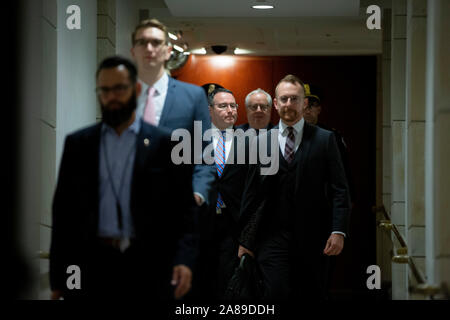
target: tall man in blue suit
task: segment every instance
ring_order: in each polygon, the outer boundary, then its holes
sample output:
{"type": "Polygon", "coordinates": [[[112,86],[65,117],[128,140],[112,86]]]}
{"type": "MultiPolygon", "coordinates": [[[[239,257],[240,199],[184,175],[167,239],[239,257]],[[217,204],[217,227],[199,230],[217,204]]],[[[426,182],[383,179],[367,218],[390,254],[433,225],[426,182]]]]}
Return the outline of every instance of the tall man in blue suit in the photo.
{"type": "MultiPolygon", "coordinates": [[[[138,99],[137,115],[142,116],[145,121],[157,126],[166,128],[172,131],[180,128],[187,129],[191,134],[194,138],[194,121],[202,121],[202,134],[211,127],[211,123],[208,112],[208,105],[206,97],[201,87],[175,80],[166,73],[165,65],[170,58],[172,48],[169,43],[167,28],[159,21],[155,19],[149,19],[141,22],[135,29],[132,35],[132,44],[131,53],[137,65],[139,82],[142,86],[142,92],[138,99]]],[[[208,199],[209,190],[214,179],[214,166],[196,165],[193,174],[192,181],[195,201],[199,207],[208,199]]],[[[199,154],[194,154],[194,157],[199,157],[199,154]]]]}

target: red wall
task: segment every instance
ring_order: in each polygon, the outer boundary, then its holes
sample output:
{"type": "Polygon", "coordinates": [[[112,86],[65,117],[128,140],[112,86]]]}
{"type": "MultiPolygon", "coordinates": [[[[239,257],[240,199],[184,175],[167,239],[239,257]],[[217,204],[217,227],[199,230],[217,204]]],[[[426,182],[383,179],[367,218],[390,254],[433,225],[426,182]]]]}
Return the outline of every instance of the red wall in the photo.
{"type": "MultiPolygon", "coordinates": [[[[237,125],[246,122],[244,99],[247,93],[257,88],[262,88],[273,96],[275,87],[279,80],[289,73],[296,75],[306,83],[312,83],[320,87],[323,91],[321,122],[337,129],[343,136],[348,147],[353,179],[356,191],[355,205],[350,222],[350,236],[346,241],[344,252],[338,257],[333,286],[334,290],[351,294],[356,291],[358,295],[367,294],[366,281],[366,270],[369,265],[376,264],[375,241],[375,217],[371,212],[371,206],[375,204],[375,177],[376,73],[376,56],[370,56],[259,57],[239,56],[225,56],[225,62],[222,56],[190,56],[185,66],[173,74],[177,79],[199,85],[207,83],[217,83],[233,91],[240,108],[237,125]]],[[[273,107],[272,123],[277,123],[279,119],[273,107]]]]}
{"type": "MultiPolygon", "coordinates": [[[[254,89],[261,88],[273,96],[273,79],[272,75],[273,67],[273,58],[267,57],[202,56],[191,55],[185,66],[173,74],[177,79],[191,83],[196,84],[200,86],[207,83],[215,83],[219,84],[233,92],[239,106],[237,124],[239,124],[247,122],[244,102],[247,94],[254,89]]],[[[273,116],[277,118],[276,111],[273,109],[273,116]]]]}

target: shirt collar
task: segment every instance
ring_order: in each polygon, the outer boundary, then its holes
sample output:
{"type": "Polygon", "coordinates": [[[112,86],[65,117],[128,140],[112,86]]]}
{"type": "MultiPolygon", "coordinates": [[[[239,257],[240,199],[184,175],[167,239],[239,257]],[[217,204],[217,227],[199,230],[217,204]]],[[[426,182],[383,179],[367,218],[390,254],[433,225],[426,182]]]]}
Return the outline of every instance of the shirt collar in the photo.
{"type": "Polygon", "coordinates": [[[211,127],[213,134],[214,137],[219,138],[220,133],[223,131],[225,131],[225,137],[226,141],[232,141],[230,140],[233,136],[229,130],[231,130],[233,129],[233,125],[228,127],[224,130],[221,130],[218,128],[212,123],[211,122],[211,127]]]}
{"type": "MultiPolygon", "coordinates": [[[[153,88],[155,88],[156,93],[160,95],[161,94],[164,92],[166,92],[168,87],[169,78],[166,72],[164,72],[160,79],[159,79],[154,83],[153,88]]],[[[141,83],[142,87],[142,91],[146,93],[150,87],[148,84],[139,79],[138,81],[141,83]]]]}
{"type": "MultiPolygon", "coordinates": [[[[290,127],[293,127],[295,131],[295,134],[297,134],[303,130],[304,126],[304,119],[302,116],[302,119],[290,127]]],[[[287,135],[287,131],[288,125],[287,125],[280,119],[279,125],[280,133],[285,133],[285,131],[287,135]]]]}
{"type": "Polygon", "coordinates": [[[233,125],[232,125],[228,127],[224,130],[221,130],[218,128],[212,123],[211,122],[211,127],[213,131],[224,131],[228,130],[233,129],[233,125]]]}

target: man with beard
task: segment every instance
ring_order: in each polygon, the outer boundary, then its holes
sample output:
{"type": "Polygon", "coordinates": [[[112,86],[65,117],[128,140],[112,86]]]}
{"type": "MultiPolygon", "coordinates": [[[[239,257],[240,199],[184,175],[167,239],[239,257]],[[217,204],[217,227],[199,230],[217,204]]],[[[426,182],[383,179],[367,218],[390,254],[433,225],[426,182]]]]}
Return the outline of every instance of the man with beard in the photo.
{"type": "Polygon", "coordinates": [[[239,256],[247,252],[256,252],[265,283],[267,299],[301,301],[305,299],[324,299],[326,295],[326,281],[329,255],[339,255],[343,248],[350,209],[349,194],[345,174],[333,133],[308,124],[303,118],[303,112],[306,102],[304,86],[300,79],[292,75],[287,75],[278,84],[275,91],[274,105],[280,116],[279,125],[265,135],[260,135],[258,139],[270,139],[272,134],[277,134],[279,147],[269,146],[267,154],[271,159],[274,152],[279,153],[279,170],[275,175],[265,176],[260,175],[261,164],[250,166],[241,208],[241,219],[246,222],[240,239],[239,256]]]}
{"type": "Polygon", "coordinates": [[[258,134],[260,129],[270,130],[273,126],[270,122],[272,109],[272,98],[268,93],[263,90],[258,88],[247,95],[245,99],[246,113],[247,115],[248,123],[242,125],[237,127],[237,128],[245,131],[251,128],[255,129],[258,134]]]}
{"type": "Polygon", "coordinates": [[[76,132],[67,136],[53,203],[52,238],[50,254],[50,280],[53,299],[65,298],[114,299],[127,298],[164,299],[180,298],[190,290],[192,274],[191,270],[197,249],[190,209],[193,205],[190,169],[186,166],[174,166],[170,158],[172,146],[169,133],[146,123],[136,116],[136,97],[141,91],[136,69],[130,61],[120,57],[110,57],[101,62],[97,72],[97,92],[102,112],[102,122],[76,132]],[[171,185],[176,180],[176,187],[171,185]]]}

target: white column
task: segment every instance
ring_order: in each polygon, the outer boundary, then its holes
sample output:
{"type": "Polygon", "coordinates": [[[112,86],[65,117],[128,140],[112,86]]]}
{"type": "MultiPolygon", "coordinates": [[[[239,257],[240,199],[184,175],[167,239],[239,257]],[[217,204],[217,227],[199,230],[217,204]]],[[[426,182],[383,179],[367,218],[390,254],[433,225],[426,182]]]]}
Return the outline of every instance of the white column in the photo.
{"type": "Polygon", "coordinates": [[[97,1],[87,0],[58,0],[57,15],[58,13],[57,56],[57,115],[56,138],[56,151],[57,167],[59,167],[64,141],[67,134],[83,127],[84,126],[95,123],[96,117],[95,72],[97,67],[97,1]],[[69,16],[66,12],[67,8],[72,5],[76,5],[80,7],[81,11],[81,30],[69,30],[66,25],[66,21],[69,16]]]}
{"type": "MultiPolygon", "coordinates": [[[[97,5],[97,17],[98,21],[97,38],[97,65],[105,58],[116,54],[116,0],[98,0],[97,5]]],[[[101,109],[99,103],[97,103],[96,115],[97,121],[101,121],[101,109]]]]}
{"type": "MultiPolygon", "coordinates": [[[[425,134],[425,85],[426,45],[426,0],[408,0],[407,7],[407,43],[406,66],[406,167],[405,185],[406,191],[407,233],[408,253],[413,259],[419,269],[424,273],[425,265],[425,216],[424,212],[425,158],[424,154],[425,150],[424,138],[425,134]]],[[[417,284],[411,272],[409,285],[413,286],[417,284]]],[[[423,299],[423,296],[417,295],[410,298],[423,299]]]]}
{"type": "MultiPolygon", "coordinates": [[[[40,80],[42,84],[42,106],[40,120],[40,130],[41,136],[39,145],[42,157],[40,166],[41,182],[39,188],[42,198],[39,214],[39,249],[45,252],[49,251],[51,239],[51,208],[64,142],[67,134],[96,122],[95,74],[97,61],[97,1],[83,0],[42,0],[41,18],[43,50],[40,80]],[[66,23],[71,14],[66,12],[70,5],[78,5],[81,11],[81,29],[69,30],[66,23]]],[[[48,260],[40,260],[40,285],[38,297],[42,299],[49,299],[48,274],[48,260]]]]}
{"type": "Polygon", "coordinates": [[[116,0],[116,33],[117,37],[116,42],[116,52],[120,55],[131,59],[131,55],[130,50],[132,46],[131,37],[132,33],[139,22],[139,16],[138,1],[130,1],[116,0]]]}
{"type": "Polygon", "coordinates": [[[427,25],[426,100],[426,132],[425,143],[426,147],[425,170],[426,183],[425,192],[426,247],[426,271],[429,283],[439,285],[443,281],[450,285],[450,198],[449,194],[450,186],[450,60],[450,2],[446,0],[429,0],[427,10],[428,14],[427,25]]]}

